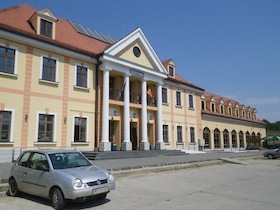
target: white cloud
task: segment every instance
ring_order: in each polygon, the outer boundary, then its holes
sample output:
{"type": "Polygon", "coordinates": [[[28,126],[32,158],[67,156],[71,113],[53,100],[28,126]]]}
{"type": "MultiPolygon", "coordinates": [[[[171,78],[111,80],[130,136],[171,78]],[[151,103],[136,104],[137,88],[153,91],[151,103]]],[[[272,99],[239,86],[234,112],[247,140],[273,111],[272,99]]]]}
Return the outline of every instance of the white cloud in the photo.
{"type": "Polygon", "coordinates": [[[275,105],[280,104],[280,98],[274,97],[271,97],[267,98],[248,98],[247,101],[247,105],[251,106],[252,105],[275,105]]]}

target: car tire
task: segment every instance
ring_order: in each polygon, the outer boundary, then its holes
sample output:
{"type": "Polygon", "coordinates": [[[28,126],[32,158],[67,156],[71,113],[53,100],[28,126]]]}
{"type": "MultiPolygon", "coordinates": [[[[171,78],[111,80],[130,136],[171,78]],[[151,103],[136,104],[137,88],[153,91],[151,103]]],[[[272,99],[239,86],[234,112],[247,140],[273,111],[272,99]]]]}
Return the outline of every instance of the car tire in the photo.
{"type": "Polygon", "coordinates": [[[274,155],[270,154],[267,155],[268,159],[274,159],[274,155]]]}
{"type": "Polygon", "coordinates": [[[51,197],[50,195],[51,201],[51,203],[53,208],[59,210],[57,209],[62,209],[65,205],[65,200],[63,194],[60,189],[56,187],[57,188],[54,188],[51,192],[51,197]]]}
{"type": "Polygon", "coordinates": [[[19,192],[17,184],[15,179],[13,178],[12,177],[9,181],[9,195],[13,197],[14,197],[18,196],[19,192]]]}

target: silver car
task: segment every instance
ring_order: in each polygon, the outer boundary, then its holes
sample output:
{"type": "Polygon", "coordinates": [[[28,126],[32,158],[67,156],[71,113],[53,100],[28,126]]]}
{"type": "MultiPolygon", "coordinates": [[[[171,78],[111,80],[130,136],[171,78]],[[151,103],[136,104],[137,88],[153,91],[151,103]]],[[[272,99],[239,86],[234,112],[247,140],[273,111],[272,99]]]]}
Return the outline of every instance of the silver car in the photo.
{"type": "Polygon", "coordinates": [[[280,148],[277,148],[277,149],[266,151],[267,152],[263,153],[264,157],[268,157],[266,158],[271,159],[280,158],[280,148]]]}
{"type": "Polygon", "coordinates": [[[110,191],[115,189],[115,179],[108,171],[92,164],[88,159],[79,152],[66,150],[34,150],[30,151],[24,151],[19,157],[11,169],[9,181],[9,194],[12,196],[17,196],[19,192],[22,192],[50,199],[54,209],[63,209],[66,200],[83,201],[90,197],[95,197],[98,199],[104,199],[110,191]]]}

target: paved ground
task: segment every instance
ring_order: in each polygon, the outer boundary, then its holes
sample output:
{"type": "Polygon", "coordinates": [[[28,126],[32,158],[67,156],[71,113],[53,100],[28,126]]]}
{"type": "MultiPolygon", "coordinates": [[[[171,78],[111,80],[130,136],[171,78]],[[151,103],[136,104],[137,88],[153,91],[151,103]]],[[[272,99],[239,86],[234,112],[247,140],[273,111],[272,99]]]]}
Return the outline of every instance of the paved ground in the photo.
{"type": "MultiPolygon", "coordinates": [[[[139,173],[139,170],[145,170],[147,169],[155,171],[158,170],[174,170],[182,167],[177,165],[185,164],[182,168],[196,167],[193,163],[197,163],[206,165],[213,164],[218,164],[212,161],[217,161],[223,158],[234,159],[238,158],[255,157],[261,157],[263,152],[264,151],[247,151],[245,152],[240,152],[236,153],[232,152],[215,152],[201,153],[181,155],[167,156],[146,157],[136,158],[115,159],[103,160],[98,160],[94,161],[95,164],[107,169],[113,173],[116,177],[120,177],[125,176],[132,173],[139,173]],[[138,169],[138,171],[134,171],[130,169],[138,169]],[[193,166],[189,166],[190,163],[193,166]]],[[[9,173],[12,163],[0,163],[0,195],[4,193],[7,189],[7,184],[9,173]]]]}
{"type": "MultiPolygon", "coordinates": [[[[269,160],[260,158],[252,158],[234,159],[238,164],[229,164],[213,165],[205,167],[178,170],[161,173],[150,172],[148,173],[136,173],[127,177],[117,179],[117,189],[109,193],[107,198],[103,201],[88,201],[84,203],[77,203],[69,202],[65,209],[92,209],[99,210],[128,209],[143,210],[174,209],[179,210],[183,209],[202,210],[225,210],[234,210],[238,209],[247,210],[264,210],[262,209],[276,210],[280,209],[279,191],[280,187],[279,177],[280,175],[280,160],[269,160]]],[[[17,198],[5,196],[0,197],[0,209],[7,209],[12,210],[39,209],[43,210],[51,209],[49,201],[33,196],[23,195],[17,198]]]]}

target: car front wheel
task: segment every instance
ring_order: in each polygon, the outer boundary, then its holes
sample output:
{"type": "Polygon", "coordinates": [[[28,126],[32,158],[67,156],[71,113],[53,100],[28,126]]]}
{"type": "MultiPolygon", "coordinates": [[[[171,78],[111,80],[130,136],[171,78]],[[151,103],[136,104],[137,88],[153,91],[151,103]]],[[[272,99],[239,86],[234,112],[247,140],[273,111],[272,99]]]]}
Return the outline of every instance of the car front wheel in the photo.
{"type": "Polygon", "coordinates": [[[18,196],[19,192],[16,181],[14,178],[11,178],[9,181],[9,195],[13,197],[14,197],[18,196]]]}
{"type": "Polygon", "coordinates": [[[51,199],[52,207],[55,209],[62,209],[65,205],[65,200],[63,194],[59,188],[54,188],[51,193],[51,199]]]}
{"type": "Polygon", "coordinates": [[[267,155],[268,159],[274,159],[274,156],[271,154],[269,154],[267,155]]]}

